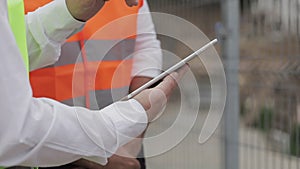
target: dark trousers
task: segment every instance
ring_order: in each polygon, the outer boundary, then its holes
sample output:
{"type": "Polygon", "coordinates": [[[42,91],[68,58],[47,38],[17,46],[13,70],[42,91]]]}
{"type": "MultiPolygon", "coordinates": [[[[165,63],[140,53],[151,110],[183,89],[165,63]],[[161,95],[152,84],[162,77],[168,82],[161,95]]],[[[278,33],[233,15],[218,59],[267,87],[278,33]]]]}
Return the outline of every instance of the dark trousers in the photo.
{"type": "Polygon", "coordinates": [[[142,144],[142,147],[140,151],[138,157],[140,157],[136,159],[139,161],[141,168],[142,169],[146,169],[146,162],[144,156],[144,149],[142,144]]]}
{"type": "MultiPolygon", "coordinates": [[[[139,157],[141,157],[136,159],[139,161],[141,168],[142,169],[146,169],[146,164],[144,156],[143,146],[138,156],[139,157]]],[[[75,167],[71,162],[70,164],[62,165],[63,166],[51,167],[39,167],[39,169],[73,169],[71,168],[75,167]]],[[[5,169],[30,169],[30,167],[26,167],[16,166],[14,167],[10,167],[5,169]]]]}
{"type": "MultiPolygon", "coordinates": [[[[142,169],[146,169],[146,164],[145,160],[144,155],[143,147],[142,147],[137,159],[139,161],[141,168],[142,169]]],[[[71,162],[70,164],[62,165],[63,166],[51,167],[39,167],[39,169],[73,169],[71,168],[75,167],[71,162]]],[[[14,167],[10,167],[5,169],[30,169],[30,167],[26,167],[16,166],[14,167]]]]}

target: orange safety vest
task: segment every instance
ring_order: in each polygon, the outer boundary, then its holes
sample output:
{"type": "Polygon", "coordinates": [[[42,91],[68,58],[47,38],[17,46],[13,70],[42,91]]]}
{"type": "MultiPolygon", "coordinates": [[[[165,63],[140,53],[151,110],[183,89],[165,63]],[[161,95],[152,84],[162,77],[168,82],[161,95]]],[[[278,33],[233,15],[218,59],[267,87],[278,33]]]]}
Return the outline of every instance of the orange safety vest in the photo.
{"type": "MultiPolygon", "coordinates": [[[[70,105],[82,106],[94,109],[102,108],[110,104],[114,101],[128,94],[131,77],[132,63],[132,57],[128,57],[134,52],[137,24],[137,15],[131,14],[137,14],[139,9],[143,5],[143,0],[139,0],[139,5],[135,7],[128,7],[124,0],[112,0],[107,2],[98,14],[88,21],[86,25],[82,31],[69,38],[62,48],[61,55],[58,61],[53,65],[30,72],[30,79],[34,97],[48,97],[70,105]],[[125,16],[131,16],[121,20],[117,20],[125,16]]],[[[24,0],[26,12],[30,12],[41,6],[50,2],[52,0],[24,0]]]]}

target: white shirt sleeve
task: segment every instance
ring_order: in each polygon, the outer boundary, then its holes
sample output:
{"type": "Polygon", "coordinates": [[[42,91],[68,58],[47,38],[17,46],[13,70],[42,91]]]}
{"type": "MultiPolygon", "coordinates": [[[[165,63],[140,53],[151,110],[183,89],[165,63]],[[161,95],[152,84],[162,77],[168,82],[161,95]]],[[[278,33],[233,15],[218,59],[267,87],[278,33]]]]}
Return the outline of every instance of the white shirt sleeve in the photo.
{"type": "Polygon", "coordinates": [[[7,15],[6,1],[0,1],[0,51],[1,55],[0,70],[0,166],[11,166],[15,165],[36,166],[55,166],[65,164],[80,158],[86,158],[102,164],[106,163],[109,156],[113,154],[117,147],[131,140],[128,136],[136,137],[146,128],[147,117],[145,111],[137,101],[133,100],[116,103],[100,111],[91,111],[84,108],[74,107],[69,107],[53,100],[44,98],[33,98],[31,89],[24,64],[9,25],[7,15]]]}
{"type": "Polygon", "coordinates": [[[134,58],[132,76],[139,76],[154,77],[161,73],[162,67],[162,54],[159,40],[157,40],[156,34],[153,22],[151,16],[149,12],[149,8],[146,0],[144,0],[144,5],[140,8],[138,17],[137,22],[137,35],[135,49],[135,53],[133,57],[134,58]]]}
{"type": "Polygon", "coordinates": [[[43,7],[39,8],[34,12],[28,13],[26,17],[27,27],[27,34],[28,48],[30,63],[30,70],[32,70],[52,64],[56,62],[60,56],[61,46],[65,40],[73,34],[79,31],[84,26],[84,22],[81,22],[73,18],[73,17],[69,12],[66,5],[65,0],[56,0],[43,7]]]}

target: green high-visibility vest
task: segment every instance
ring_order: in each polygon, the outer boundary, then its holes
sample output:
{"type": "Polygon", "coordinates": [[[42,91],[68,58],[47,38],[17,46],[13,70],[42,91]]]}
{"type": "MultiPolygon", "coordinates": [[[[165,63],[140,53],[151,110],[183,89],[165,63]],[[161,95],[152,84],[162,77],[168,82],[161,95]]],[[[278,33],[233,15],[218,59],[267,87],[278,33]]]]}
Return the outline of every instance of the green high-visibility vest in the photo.
{"type": "Polygon", "coordinates": [[[28,72],[29,70],[29,63],[27,47],[26,38],[26,28],[25,21],[24,8],[24,4],[23,0],[9,0],[7,1],[8,9],[8,13],[10,25],[14,35],[19,49],[24,61],[24,62],[28,72]]]}

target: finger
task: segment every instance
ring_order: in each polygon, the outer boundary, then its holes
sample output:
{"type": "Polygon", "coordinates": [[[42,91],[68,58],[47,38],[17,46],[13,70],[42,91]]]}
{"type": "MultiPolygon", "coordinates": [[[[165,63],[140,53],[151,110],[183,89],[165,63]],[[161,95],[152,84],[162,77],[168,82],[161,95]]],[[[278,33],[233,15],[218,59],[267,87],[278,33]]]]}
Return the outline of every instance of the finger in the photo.
{"type": "Polygon", "coordinates": [[[175,88],[176,84],[176,80],[174,79],[177,79],[179,75],[178,74],[177,72],[173,72],[172,74],[165,77],[163,81],[154,88],[155,89],[161,90],[166,96],[168,98],[174,88],[175,88]]]}
{"type": "Polygon", "coordinates": [[[148,120],[149,122],[153,122],[159,118],[163,113],[166,107],[167,99],[168,101],[167,97],[163,91],[159,89],[152,89],[149,95],[150,108],[147,110],[151,115],[149,119],[148,120]]]}
{"type": "Polygon", "coordinates": [[[170,76],[171,74],[171,78],[172,77],[177,81],[175,82],[179,82],[182,78],[183,76],[189,69],[190,68],[188,64],[186,64],[183,66],[177,70],[176,69],[177,75],[178,76],[174,77],[173,77],[171,72],[170,76]]]}
{"type": "Polygon", "coordinates": [[[127,5],[130,7],[135,6],[139,5],[138,4],[138,0],[125,0],[127,5]]]}
{"type": "Polygon", "coordinates": [[[159,89],[163,91],[168,98],[169,96],[172,91],[177,85],[183,76],[188,70],[189,69],[189,65],[187,64],[185,65],[176,71],[165,77],[161,83],[157,85],[156,89],[159,89]]]}

